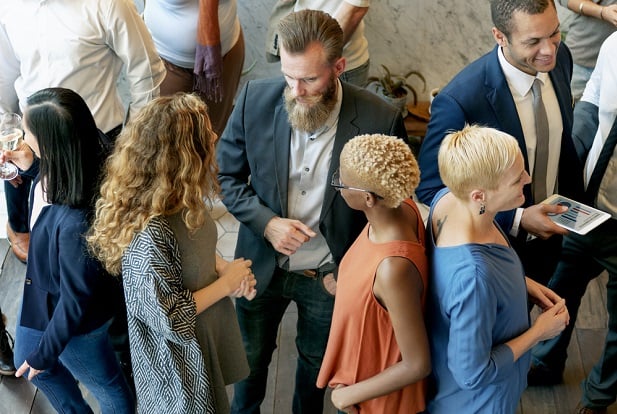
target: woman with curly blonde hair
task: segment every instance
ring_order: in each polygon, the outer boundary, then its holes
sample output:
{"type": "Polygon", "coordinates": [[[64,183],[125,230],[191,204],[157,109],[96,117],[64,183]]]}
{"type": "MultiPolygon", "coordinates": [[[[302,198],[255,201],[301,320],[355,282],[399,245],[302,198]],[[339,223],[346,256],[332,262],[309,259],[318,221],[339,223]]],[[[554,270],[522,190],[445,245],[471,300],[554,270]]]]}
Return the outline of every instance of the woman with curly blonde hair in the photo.
{"type": "Polygon", "coordinates": [[[255,280],[250,269],[251,261],[240,259],[227,263],[216,254],[217,227],[206,210],[206,200],[212,200],[218,191],[214,145],[217,138],[208,119],[206,105],[195,95],[179,94],[153,100],[124,128],[108,161],[92,231],[88,239],[91,249],[111,273],[122,275],[127,307],[128,327],[139,412],[187,412],[222,413],[230,411],[224,385],[240,380],[249,373],[232,301],[229,296],[253,298],[255,294],[255,280]]]}
{"type": "Polygon", "coordinates": [[[418,165],[409,147],[399,138],[376,134],[358,136],[347,143],[340,154],[340,171],[334,174],[331,185],[338,189],[349,206],[365,213],[368,223],[340,263],[334,311],[328,344],[318,380],[318,387],[333,386],[332,401],[338,409],[350,413],[415,413],[424,411],[425,387],[423,379],[430,371],[429,345],[423,319],[423,311],[428,270],[424,246],[424,225],[416,205],[410,198],[419,181],[418,165]]]}

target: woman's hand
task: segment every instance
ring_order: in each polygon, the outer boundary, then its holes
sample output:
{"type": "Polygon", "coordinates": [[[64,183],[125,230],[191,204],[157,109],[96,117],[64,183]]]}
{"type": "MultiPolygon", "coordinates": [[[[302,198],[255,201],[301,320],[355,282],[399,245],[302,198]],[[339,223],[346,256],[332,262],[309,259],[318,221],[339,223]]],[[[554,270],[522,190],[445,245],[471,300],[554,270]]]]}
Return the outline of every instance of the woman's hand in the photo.
{"type": "Polygon", "coordinates": [[[549,288],[533,280],[528,277],[525,277],[527,290],[529,296],[532,302],[540,307],[544,311],[550,308],[559,302],[562,298],[549,288]]]}
{"type": "Polygon", "coordinates": [[[223,266],[217,266],[219,270],[219,279],[224,282],[228,292],[228,295],[234,296],[239,292],[241,292],[243,297],[245,294],[249,295],[256,283],[255,279],[250,267],[252,263],[250,260],[246,260],[242,258],[239,258],[223,266]]]}
{"type": "Polygon", "coordinates": [[[40,373],[44,371],[45,370],[38,370],[34,368],[30,367],[30,366],[27,361],[23,361],[25,362],[19,367],[15,374],[16,377],[21,377],[29,368],[29,373],[27,379],[31,380],[40,373]]]}
{"type": "Polygon", "coordinates": [[[237,298],[243,297],[250,301],[255,297],[257,292],[255,286],[257,282],[255,278],[251,278],[247,276],[241,283],[240,287],[233,292],[230,296],[237,298]]]}
{"type": "Polygon", "coordinates": [[[569,323],[569,314],[565,304],[565,300],[561,299],[559,302],[543,312],[537,319],[532,328],[538,329],[538,341],[542,341],[550,339],[562,332],[569,323]]]}
{"type": "Polygon", "coordinates": [[[358,414],[359,412],[357,405],[347,405],[344,401],[344,397],[345,389],[348,387],[342,384],[338,384],[332,392],[331,396],[331,400],[334,406],[339,410],[349,414],[358,414]]]}
{"type": "Polygon", "coordinates": [[[32,165],[34,161],[34,154],[32,150],[26,143],[22,142],[19,148],[13,151],[7,150],[0,152],[0,163],[3,163],[9,161],[13,163],[23,171],[28,170],[32,165]]]}

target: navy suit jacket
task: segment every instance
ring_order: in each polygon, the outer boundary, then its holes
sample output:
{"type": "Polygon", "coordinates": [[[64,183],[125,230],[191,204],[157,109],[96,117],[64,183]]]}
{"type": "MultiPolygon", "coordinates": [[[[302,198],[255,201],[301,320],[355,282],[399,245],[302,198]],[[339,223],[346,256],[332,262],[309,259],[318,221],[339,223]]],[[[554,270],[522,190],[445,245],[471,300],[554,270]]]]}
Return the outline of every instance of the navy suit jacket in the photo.
{"type": "MultiPolygon", "coordinates": [[[[276,264],[277,253],[264,236],[265,226],[274,216],[287,217],[287,196],[290,142],[292,131],[284,104],[283,92],[286,84],[283,78],[249,81],[239,96],[229,121],[217,145],[217,157],[223,201],[229,211],[240,221],[240,225],[235,256],[251,259],[253,272],[256,277],[258,294],[263,293],[271,280],[276,264]]],[[[345,143],[356,135],[378,133],[396,136],[406,139],[407,135],[400,112],[372,93],[342,82],[343,97],[328,176],[328,184],[332,175],[339,165],[339,155],[345,143]]],[[[319,223],[319,227],[327,242],[334,259],[337,264],[367,222],[364,213],[350,209],[338,192],[328,185],[324,194],[319,223]]]]}
{"type": "Polygon", "coordinates": [[[122,288],[119,279],[115,280],[102,269],[101,264],[88,253],[84,235],[89,229],[85,210],[77,209],[62,205],[51,205],[43,208],[31,232],[30,247],[24,287],[20,325],[44,332],[39,347],[25,358],[33,368],[40,369],[50,369],[57,361],[59,356],[73,336],[85,334],[99,328],[114,315],[118,304],[123,303],[122,288]]]}
{"type": "MultiPolygon", "coordinates": [[[[434,196],[444,185],[440,177],[437,160],[439,148],[442,141],[449,132],[461,130],[467,124],[476,124],[496,128],[509,134],[517,139],[525,161],[525,168],[529,171],[527,151],[521,125],[513,98],[498,59],[498,45],[492,51],[473,62],[461,71],[435,98],[431,107],[431,118],[427,128],[427,133],[420,150],[419,161],[421,172],[421,181],[416,191],[418,198],[426,204],[430,204],[434,196]]],[[[558,176],[559,193],[572,198],[576,198],[583,193],[583,165],[576,153],[572,137],[572,126],[573,114],[570,84],[572,72],[572,56],[563,42],[558,49],[556,66],[549,74],[559,103],[563,126],[558,176]]],[[[511,228],[514,216],[514,210],[498,214],[497,219],[507,232],[511,228]]],[[[533,200],[529,184],[524,188],[525,196],[525,207],[543,200],[533,200]]]]}

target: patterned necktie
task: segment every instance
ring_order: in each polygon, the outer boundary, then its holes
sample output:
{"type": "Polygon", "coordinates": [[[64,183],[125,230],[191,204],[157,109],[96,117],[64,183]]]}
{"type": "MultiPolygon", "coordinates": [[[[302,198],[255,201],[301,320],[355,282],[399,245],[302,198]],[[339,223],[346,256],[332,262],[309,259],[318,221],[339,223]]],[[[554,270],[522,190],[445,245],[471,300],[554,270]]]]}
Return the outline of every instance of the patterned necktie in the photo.
{"type": "Polygon", "coordinates": [[[533,110],[535,115],[536,133],[536,145],[535,160],[532,178],[532,190],[535,203],[539,203],[547,197],[547,186],[546,182],[547,178],[548,151],[549,143],[549,131],[547,113],[542,99],[541,90],[542,83],[537,77],[533,83],[532,87],[533,103],[533,110]]]}

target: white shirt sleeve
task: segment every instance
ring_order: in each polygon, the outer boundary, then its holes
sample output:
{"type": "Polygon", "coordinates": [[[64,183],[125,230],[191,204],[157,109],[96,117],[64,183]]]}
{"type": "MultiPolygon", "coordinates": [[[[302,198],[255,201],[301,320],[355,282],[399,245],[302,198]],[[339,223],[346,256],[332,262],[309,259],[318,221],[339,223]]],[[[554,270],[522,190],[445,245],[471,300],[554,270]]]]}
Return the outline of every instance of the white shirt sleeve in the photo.
{"type": "Polygon", "coordinates": [[[159,95],[159,87],[165,76],[165,68],[156,50],[150,34],[143,20],[137,11],[133,2],[129,0],[118,0],[110,2],[110,8],[107,18],[107,33],[109,46],[118,55],[125,65],[127,79],[130,91],[131,98],[128,111],[134,113],[143,107],[151,100],[159,95]]]}
{"type": "Polygon", "coordinates": [[[15,112],[19,112],[18,98],[15,90],[14,83],[19,75],[19,62],[14,54],[13,49],[8,39],[4,26],[0,23],[0,113],[15,112]]]}

